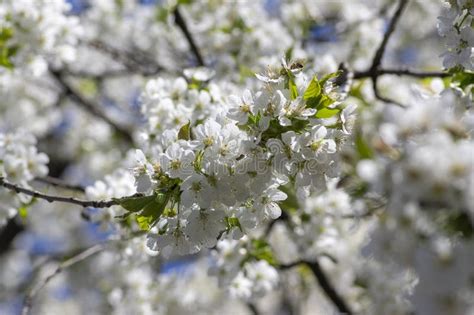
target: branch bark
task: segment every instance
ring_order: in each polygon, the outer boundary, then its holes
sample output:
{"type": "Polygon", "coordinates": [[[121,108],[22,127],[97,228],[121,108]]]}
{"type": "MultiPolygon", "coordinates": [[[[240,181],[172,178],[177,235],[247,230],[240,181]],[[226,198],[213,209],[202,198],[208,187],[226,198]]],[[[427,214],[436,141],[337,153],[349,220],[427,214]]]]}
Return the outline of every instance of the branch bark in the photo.
{"type": "Polygon", "coordinates": [[[375,76],[390,75],[405,76],[409,76],[417,78],[422,78],[437,77],[442,78],[451,76],[452,75],[446,72],[436,71],[423,71],[411,69],[386,69],[380,68],[382,69],[371,69],[364,71],[354,72],[354,79],[358,79],[371,78],[375,76]]]}
{"type": "Polygon", "coordinates": [[[53,70],[49,70],[58,83],[63,90],[65,95],[78,104],[88,112],[94,116],[102,120],[107,123],[119,134],[129,143],[133,143],[133,138],[130,131],[126,127],[122,126],[115,122],[110,118],[102,111],[98,105],[91,102],[83,97],[72,88],[64,79],[62,75],[59,71],[53,70]]]}
{"type": "Polygon", "coordinates": [[[72,204],[77,205],[84,207],[105,208],[110,207],[114,205],[119,205],[122,201],[129,197],[120,198],[111,200],[97,201],[92,201],[82,200],[71,197],[58,196],[52,195],[44,194],[40,192],[22,187],[18,185],[5,181],[4,178],[0,177],[0,186],[10,190],[18,194],[23,194],[31,196],[35,198],[41,199],[45,200],[49,202],[59,202],[72,204]]]}
{"type": "Polygon", "coordinates": [[[137,50],[132,53],[127,51],[120,50],[105,43],[100,41],[91,41],[86,44],[112,57],[115,61],[119,61],[125,68],[131,72],[143,75],[144,76],[150,76],[155,75],[160,72],[164,70],[164,68],[153,60],[147,56],[142,52],[137,50]],[[136,57],[138,56],[142,59],[140,60],[136,57]]]}
{"type": "Polygon", "coordinates": [[[46,277],[43,281],[36,283],[32,288],[26,295],[24,302],[23,308],[21,314],[24,315],[29,315],[34,299],[42,288],[48,284],[53,278],[59,274],[64,270],[86,259],[103,250],[106,244],[97,244],[93,246],[68,259],[63,262],[57,267],[53,273],[46,277]]]}
{"type": "Polygon", "coordinates": [[[331,301],[337,309],[339,313],[349,315],[354,314],[346,302],[339,294],[336,289],[332,285],[329,279],[319,264],[317,260],[314,261],[299,261],[292,263],[284,265],[280,265],[279,268],[283,270],[290,269],[296,266],[303,264],[307,265],[310,269],[318,282],[321,288],[326,295],[331,301]]]}
{"type": "Polygon", "coordinates": [[[372,64],[370,68],[371,77],[373,85],[374,94],[376,98],[384,102],[391,103],[404,107],[404,105],[396,101],[389,99],[385,97],[380,94],[377,85],[378,77],[377,72],[380,68],[385,51],[389,40],[394,31],[403,12],[408,3],[408,0],[400,0],[397,9],[389,23],[388,28],[379,47],[378,48],[374,56],[372,64]]]}
{"type": "Polygon", "coordinates": [[[386,47],[391,36],[392,35],[403,12],[403,11],[408,3],[408,0],[400,0],[397,9],[389,23],[388,28],[379,47],[376,52],[372,64],[371,69],[373,70],[378,69],[382,62],[382,59],[384,55],[386,47]]]}
{"type": "Polygon", "coordinates": [[[205,63],[201,53],[191,33],[190,32],[186,22],[180,11],[178,6],[176,6],[173,13],[174,15],[176,25],[177,24],[184,34],[188,42],[192,52],[194,55],[197,61],[199,66],[205,66],[205,63]]]}

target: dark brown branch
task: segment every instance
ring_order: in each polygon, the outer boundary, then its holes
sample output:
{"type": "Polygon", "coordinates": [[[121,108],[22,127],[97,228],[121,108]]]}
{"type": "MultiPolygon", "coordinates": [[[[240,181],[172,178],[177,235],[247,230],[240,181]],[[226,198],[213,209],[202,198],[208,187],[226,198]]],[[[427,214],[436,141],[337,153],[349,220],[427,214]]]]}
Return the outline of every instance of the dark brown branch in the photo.
{"type": "Polygon", "coordinates": [[[338,293],[334,287],[331,284],[328,278],[324,272],[321,268],[318,262],[316,260],[307,264],[318,281],[319,284],[327,296],[334,304],[337,308],[340,313],[348,315],[352,314],[352,312],[342,297],[338,293]]]}
{"type": "Polygon", "coordinates": [[[282,213],[280,217],[269,222],[269,223],[266,227],[263,234],[265,238],[268,237],[276,223],[279,222],[289,221],[289,217],[286,212],[282,211],[282,213]]]}
{"type": "Polygon", "coordinates": [[[137,50],[133,52],[129,52],[118,49],[107,44],[103,42],[97,41],[87,42],[89,46],[107,54],[112,57],[114,61],[117,61],[121,64],[128,70],[131,72],[147,76],[155,75],[160,72],[164,70],[163,67],[147,56],[146,57],[144,53],[137,50]],[[136,57],[139,56],[140,60],[136,57]]]}
{"type": "Polygon", "coordinates": [[[66,182],[61,179],[49,176],[44,176],[46,177],[39,177],[34,179],[35,181],[43,183],[49,185],[53,186],[70,190],[78,191],[84,193],[86,188],[82,187],[84,186],[71,184],[66,182]]]}
{"type": "Polygon", "coordinates": [[[26,295],[21,315],[29,315],[31,307],[34,299],[41,289],[49,283],[55,276],[59,274],[64,270],[78,263],[83,261],[93,255],[101,251],[105,248],[105,244],[97,244],[93,246],[66,260],[59,265],[52,274],[51,274],[42,281],[37,283],[32,288],[26,295]]]}
{"type": "MultiPolygon", "coordinates": [[[[121,242],[125,242],[137,237],[143,236],[146,233],[142,231],[136,231],[125,237],[116,239],[109,239],[100,243],[96,244],[84,249],[77,249],[70,253],[62,256],[65,258],[51,274],[42,280],[31,286],[31,289],[26,294],[22,310],[22,315],[27,315],[30,311],[35,298],[41,289],[45,287],[52,279],[66,269],[81,262],[102,251],[108,249],[108,247],[121,242]]],[[[39,266],[34,269],[39,270],[42,266],[48,262],[47,260],[39,266]]],[[[54,258],[53,256],[48,258],[54,258]]]]}
{"type": "Polygon", "coordinates": [[[321,288],[326,295],[332,302],[341,314],[345,314],[349,315],[353,314],[353,313],[347,304],[332,285],[329,280],[327,276],[322,269],[317,260],[309,262],[310,261],[299,261],[289,264],[284,265],[280,265],[279,268],[283,270],[292,268],[299,265],[304,264],[308,266],[317,280],[321,288]]]}
{"type": "Polygon", "coordinates": [[[370,69],[366,71],[358,71],[354,72],[354,79],[358,79],[371,78],[375,76],[390,75],[404,76],[408,76],[418,78],[424,78],[437,77],[442,78],[451,76],[452,75],[446,72],[436,71],[422,71],[410,69],[376,69],[372,70],[370,69]]]}
{"type": "Polygon", "coordinates": [[[190,32],[186,22],[181,13],[178,6],[176,6],[173,13],[174,14],[175,22],[180,28],[184,34],[195,57],[197,61],[199,66],[205,66],[205,63],[203,58],[197,45],[196,44],[192,35],[190,32]]]}
{"type": "Polygon", "coordinates": [[[408,0],[400,0],[397,9],[389,23],[388,28],[379,47],[378,48],[373,59],[373,61],[369,71],[371,72],[371,77],[373,85],[374,94],[377,99],[381,101],[398,105],[404,107],[404,105],[397,102],[384,97],[379,93],[377,84],[378,78],[377,72],[380,68],[385,51],[389,40],[394,31],[403,11],[408,4],[408,0]]]}
{"type": "Polygon", "coordinates": [[[75,77],[85,78],[97,80],[100,80],[108,78],[113,78],[129,76],[133,74],[133,72],[127,69],[108,70],[99,73],[95,73],[88,71],[83,71],[69,70],[69,69],[65,71],[65,74],[75,77]]]}
{"type": "Polygon", "coordinates": [[[394,15],[390,21],[388,28],[379,47],[376,52],[372,64],[371,69],[377,69],[381,65],[383,56],[384,56],[385,50],[389,40],[394,31],[403,11],[408,3],[408,0],[400,0],[398,6],[394,15]]]}
{"type": "Polygon", "coordinates": [[[377,84],[378,80],[378,76],[374,76],[372,79],[372,82],[374,94],[375,98],[383,102],[388,103],[394,104],[400,107],[405,107],[407,106],[397,101],[393,100],[381,95],[378,89],[377,84]]]}
{"type": "Polygon", "coordinates": [[[64,91],[65,95],[75,102],[91,114],[107,123],[119,134],[129,143],[133,143],[133,139],[131,133],[128,129],[123,126],[121,126],[108,117],[105,113],[101,111],[99,105],[93,103],[83,97],[72,88],[69,83],[67,83],[60,72],[55,70],[50,70],[51,73],[56,80],[60,86],[64,91]]]}
{"type": "Polygon", "coordinates": [[[45,200],[49,202],[59,202],[73,204],[78,205],[84,207],[105,208],[110,207],[114,205],[119,205],[123,199],[128,197],[104,201],[92,201],[82,200],[71,197],[67,197],[59,196],[44,194],[40,192],[22,187],[18,185],[11,183],[5,181],[4,178],[0,177],[0,186],[15,192],[15,193],[28,195],[32,197],[45,200]]]}
{"type": "Polygon", "coordinates": [[[258,315],[260,314],[258,310],[258,309],[254,303],[249,302],[248,301],[247,306],[249,310],[252,315],[258,315]]]}

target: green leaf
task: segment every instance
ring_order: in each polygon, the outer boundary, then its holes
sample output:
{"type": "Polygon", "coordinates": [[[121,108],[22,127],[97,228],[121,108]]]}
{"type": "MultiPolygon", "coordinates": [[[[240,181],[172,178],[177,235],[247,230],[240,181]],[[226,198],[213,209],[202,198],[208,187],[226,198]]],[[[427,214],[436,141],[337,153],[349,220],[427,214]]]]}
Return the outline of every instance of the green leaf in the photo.
{"type": "Polygon", "coordinates": [[[10,28],[2,28],[0,31],[0,45],[4,45],[11,37],[12,39],[13,34],[13,30],[10,28]]]}
{"type": "Polygon", "coordinates": [[[252,69],[244,65],[239,65],[239,73],[242,79],[245,78],[254,77],[255,75],[254,71],[252,71],[252,69]]]}
{"type": "Polygon", "coordinates": [[[136,216],[136,220],[141,230],[149,230],[158,220],[164,211],[169,199],[169,194],[158,193],[156,197],[153,195],[154,199],[146,205],[140,213],[140,214],[136,216]]]}
{"type": "Polygon", "coordinates": [[[321,95],[318,105],[315,107],[319,110],[325,108],[326,108],[335,102],[333,99],[326,95],[321,95]]]}
{"type": "Polygon", "coordinates": [[[360,133],[356,135],[355,139],[355,143],[356,149],[359,155],[360,159],[369,159],[373,158],[374,154],[371,147],[368,144],[360,133]]]}
{"type": "Polygon", "coordinates": [[[292,46],[286,50],[285,53],[285,60],[290,60],[292,59],[293,51],[293,46],[292,46]]]}
{"type": "Polygon", "coordinates": [[[303,99],[306,100],[312,99],[316,99],[320,96],[321,92],[321,86],[316,76],[314,76],[304,93],[303,99]]]}
{"type": "Polygon", "coordinates": [[[290,76],[288,82],[288,87],[290,91],[290,95],[292,100],[296,99],[298,96],[298,92],[296,84],[293,77],[290,76]]]}
{"type": "Polygon", "coordinates": [[[18,45],[9,46],[7,43],[13,36],[13,30],[10,28],[2,28],[0,31],[0,66],[2,66],[8,69],[13,69],[13,65],[11,61],[11,58],[17,54],[19,47],[18,45]]]}
{"type": "Polygon", "coordinates": [[[440,215],[442,222],[441,224],[445,231],[451,235],[459,235],[465,238],[470,238],[474,236],[474,226],[471,222],[469,216],[464,212],[455,212],[444,215],[440,215]]]}
{"type": "Polygon", "coordinates": [[[204,154],[204,150],[201,150],[196,154],[195,159],[193,162],[194,167],[195,171],[199,173],[202,172],[202,162],[204,154]]]}
{"type": "Polygon", "coordinates": [[[140,229],[144,231],[148,231],[152,225],[153,218],[149,216],[140,216],[140,215],[136,217],[136,221],[140,229]]]}
{"type": "Polygon", "coordinates": [[[133,197],[127,198],[122,201],[121,201],[120,205],[125,209],[128,211],[133,212],[137,212],[141,210],[150,203],[154,201],[156,197],[155,195],[151,195],[153,196],[133,197]]]}
{"type": "Polygon", "coordinates": [[[452,76],[452,83],[454,83],[458,85],[461,89],[465,89],[468,86],[474,84],[474,73],[472,72],[459,72],[452,76]]]}
{"type": "Polygon", "coordinates": [[[182,126],[179,131],[178,134],[178,139],[183,140],[190,140],[191,138],[190,121],[188,121],[188,123],[182,126]]]}
{"type": "Polygon", "coordinates": [[[255,258],[259,260],[264,260],[268,262],[268,263],[272,265],[276,265],[278,263],[277,262],[272,251],[270,246],[265,240],[259,239],[254,239],[251,243],[250,255],[255,258]]]}
{"type": "Polygon", "coordinates": [[[331,109],[333,108],[323,108],[319,110],[318,110],[315,116],[317,118],[321,118],[321,119],[325,118],[329,118],[341,112],[341,109],[337,108],[331,109]]]}
{"type": "Polygon", "coordinates": [[[18,209],[18,213],[21,218],[24,219],[28,216],[28,210],[26,206],[23,206],[18,209]]]}
{"type": "Polygon", "coordinates": [[[325,75],[320,81],[320,85],[323,86],[324,86],[327,81],[331,79],[339,76],[342,72],[341,70],[337,70],[339,71],[325,75]]]}
{"type": "Polygon", "coordinates": [[[242,232],[242,228],[239,219],[235,217],[226,217],[225,220],[227,227],[229,230],[235,227],[239,228],[242,232]]]}

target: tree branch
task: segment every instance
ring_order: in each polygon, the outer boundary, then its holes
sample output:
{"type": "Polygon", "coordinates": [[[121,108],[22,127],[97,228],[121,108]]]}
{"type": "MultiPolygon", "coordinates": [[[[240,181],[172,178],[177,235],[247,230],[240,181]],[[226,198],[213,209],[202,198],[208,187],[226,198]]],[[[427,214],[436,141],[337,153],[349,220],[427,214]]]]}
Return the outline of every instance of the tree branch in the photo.
{"type": "Polygon", "coordinates": [[[84,207],[105,208],[110,207],[114,205],[118,205],[125,199],[130,197],[126,197],[115,199],[103,201],[92,201],[82,200],[71,197],[67,197],[59,196],[44,194],[40,192],[33,190],[28,189],[12,183],[6,182],[4,178],[0,177],[0,186],[15,192],[18,194],[23,194],[31,196],[35,198],[41,199],[45,200],[49,202],[59,202],[73,204],[78,205],[84,207]]]}
{"type": "Polygon", "coordinates": [[[46,177],[38,177],[34,179],[35,181],[43,183],[49,185],[57,187],[76,191],[84,193],[85,192],[85,188],[83,186],[79,185],[70,184],[66,182],[61,179],[49,176],[44,176],[46,177]]]}
{"type": "Polygon", "coordinates": [[[451,76],[452,75],[446,72],[436,71],[425,71],[427,72],[417,70],[409,69],[371,69],[364,71],[358,71],[354,72],[354,79],[358,79],[371,78],[375,76],[390,75],[405,76],[409,76],[417,78],[422,78],[437,77],[442,78],[451,76]]]}
{"type": "Polygon", "coordinates": [[[55,276],[59,274],[64,270],[88,258],[101,251],[105,248],[105,244],[97,244],[89,248],[68,259],[63,262],[56,268],[54,272],[45,278],[44,280],[37,283],[32,288],[26,295],[24,302],[23,308],[21,314],[24,315],[28,315],[29,313],[34,299],[41,289],[49,283],[55,276]]]}
{"type": "Polygon", "coordinates": [[[120,50],[113,47],[103,42],[99,41],[92,41],[87,43],[87,45],[107,54],[111,56],[115,61],[119,61],[125,68],[134,73],[137,73],[146,76],[156,75],[158,73],[164,70],[162,66],[158,64],[153,60],[145,55],[144,53],[137,50],[132,53],[120,50]],[[137,57],[139,55],[142,60],[138,60],[137,57]]]}
{"type": "Polygon", "coordinates": [[[77,103],[83,108],[90,113],[95,116],[107,123],[119,134],[129,143],[133,143],[133,139],[130,131],[124,127],[119,125],[111,119],[103,112],[102,112],[97,104],[94,104],[88,100],[84,98],[73,89],[64,79],[62,75],[59,71],[54,70],[50,70],[51,73],[61,87],[64,91],[65,95],[77,103]]]}
{"type": "Polygon", "coordinates": [[[378,78],[377,71],[379,70],[385,51],[387,45],[390,38],[393,33],[405,7],[407,6],[409,0],[400,0],[397,9],[389,23],[388,29],[384,35],[383,39],[374,56],[372,64],[370,68],[371,76],[373,87],[375,97],[381,101],[398,105],[404,107],[404,105],[398,102],[389,99],[380,95],[377,85],[378,78]]]}
{"type": "Polygon", "coordinates": [[[353,313],[347,304],[332,285],[329,280],[327,276],[322,269],[319,264],[317,260],[311,262],[307,261],[299,261],[292,263],[284,265],[280,265],[279,269],[283,270],[290,269],[296,266],[303,264],[307,265],[310,269],[317,280],[321,288],[327,296],[332,302],[341,314],[351,315],[353,313]]]}
{"type": "Polygon", "coordinates": [[[258,315],[261,313],[258,310],[258,309],[254,303],[250,302],[249,303],[248,301],[247,306],[249,310],[252,315],[258,315]]]}
{"type": "Polygon", "coordinates": [[[371,69],[375,70],[381,65],[382,59],[384,55],[386,47],[390,38],[393,33],[400,18],[404,9],[408,3],[408,0],[400,0],[396,11],[390,22],[387,30],[380,45],[375,54],[372,64],[371,69]]]}
{"type": "Polygon", "coordinates": [[[197,61],[199,66],[205,66],[205,63],[203,58],[198,47],[195,42],[190,32],[186,22],[181,13],[178,6],[176,6],[173,13],[174,15],[176,25],[177,24],[184,34],[195,57],[197,61]]]}

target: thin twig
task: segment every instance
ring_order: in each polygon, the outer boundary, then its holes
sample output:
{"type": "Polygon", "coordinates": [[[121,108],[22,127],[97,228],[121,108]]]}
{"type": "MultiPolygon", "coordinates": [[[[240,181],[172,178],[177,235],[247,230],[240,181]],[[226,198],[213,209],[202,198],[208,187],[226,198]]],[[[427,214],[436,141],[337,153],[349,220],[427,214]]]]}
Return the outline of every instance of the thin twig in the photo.
{"type": "Polygon", "coordinates": [[[137,50],[132,53],[120,50],[105,43],[100,41],[92,41],[87,43],[87,45],[107,54],[111,56],[114,60],[119,62],[127,69],[132,72],[147,76],[155,75],[160,72],[164,70],[162,66],[158,64],[153,60],[145,55],[144,53],[137,50]],[[137,56],[140,56],[141,60],[137,60],[137,56]]]}
{"type": "Polygon", "coordinates": [[[374,56],[372,64],[370,68],[371,76],[373,87],[375,97],[381,101],[398,105],[404,107],[404,105],[396,101],[394,101],[383,96],[379,93],[377,84],[378,78],[377,72],[380,68],[385,51],[389,40],[395,29],[404,9],[408,5],[408,0],[400,0],[397,9],[389,23],[388,29],[384,35],[383,39],[374,56]]]}
{"type": "Polygon", "coordinates": [[[108,70],[98,73],[94,73],[89,71],[85,71],[79,70],[80,71],[73,70],[69,70],[69,69],[65,71],[65,74],[76,77],[92,79],[99,80],[106,78],[112,78],[128,76],[132,75],[134,73],[127,69],[108,70]]]}
{"type": "Polygon", "coordinates": [[[378,89],[377,84],[378,80],[378,76],[375,76],[372,78],[372,82],[374,94],[375,98],[383,102],[396,105],[403,108],[407,107],[407,106],[399,102],[386,97],[381,95],[378,89]]]}
{"type": "Polygon", "coordinates": [[[374,76],[390,75],[405,76],[409,76],[417,78],[424,78],[437,77],[442,78],[451,76],[452,75],[446,72],[436,71],[423,71],[411,69],[376,69],[372,70],[370,69],[366,71],[358,71],[354,72],[354,79],[358,79],[371,78],[374,76]]]}
{"type": "Polygon", "coordinates": [[[280,217],[269,222],[269,223],[266,227],[263,234],[265,238],[268,237],[276,223],[279,222],[289,221],[289,217],[287,213],[283,211],[280,217]]]}
{"type": "Polygon", "coordinates": [[[332,302],[341,314],[345,314],[349,315],[353,314],[351,310],[347,304],[332,285],[329,280],[327,276],[322,269],[317,260],[312,261],[299,261],[279,266],[279,269],[283,270],[290,269],[296,266],[303,264],[307,265],[310,269],[317,280],[321,288],[327,296],[332,302]]]}
{"type": "Polygon", "coordinates": [[[404,9],[408,3],[408,0],[400,0],[396,11],[390,22],[387,30],[380,45],[377,50],[373,59],[371,69],[377,69],[381,65],[382,59],[384,55],[386,47],[390,38],[393,33],[400,18],[404,9]]]}
{"type": "Polygon", "coordinates": [[[327,296],[334,304],[337,308],[340,313],[349,315],[353,313],[344,300],[338,293],[334,287],[331,284],[328,278],[324,272],[321,268],[318,262],[316,260],[307,264],[318,281],[319,284],[327,296]]]}
{"type": "Polygon", "coordinates": [[[129,143],[133,143],[133,139],[130,131],[126,128],[118,124],[108,117],[105,113],[101,111],[99,106],[91,102],[83,97],[72,88],[65,80],[60,72],[55,70],[50,70],[51,73],[61,87],[64,91],[65,95],[69,97],[83,108],[93,115],[99,118],[107,123],[129,143]]]}
{"type": "Polygon", "coordinates": [[[49,202],[59,202],[73,204],[78,205],[84,207],[105,208],[110,207],[114,205],[118,205],[125,199],[130,197],[125,197],[116,199],[101,201],[92,201],[82,200],[71,197],[67,197],[59,196],[44,194],[40,192],[22,187],[18,185],[11,183],[5,181],[4,178],[0,177],[0,186],[15,192],[18,194],[23,194],[31,196],[35,198],[41,199],[45,200],[49,202]]]}
{"type": "Polygon", "coordinates": [[[254,303],[250,302],[249,303],[248,301],[247,306],[250,311],[252,315],[258,315],[261,313],[258,310],[258,309],[254,303]]]}
{"type": "Polygon", "coordinates": [[[76,185],[68,183],[61,179],[49,176],[44,176],[46,177],[38,177],[34,179],[35,181],[43,183],[49,185],[53,186],[70,190],[78,191],[83,193],[85,192],[85,188],[84,187],[80,185],[76,185]]]}
{"type": "Polygon", "coordinates": [[[64,270],[80,262],[101,251],[105,248],[105,244],[97,244],[89,248],[68,259],[63,262],[56,268],[54,272],[45,278],[44,280],[37,283],[32,288],[26,295],[21,315],[28,315],[29,313],[34,299],[41,289],[49,283],[55,276],[59,274],[64,270]]]}
{"type": "Polygon", "coordinates": [[[195,57],[197,61],[199,66],[205,66],[205,63],[201,53],[198,47],[195,42],[194,38],[190,32],[186,22],[180,11],[178,6],[176,6],[173,13],[174,14],[175,22],[180,28],[184,34],[195,57]]]}

